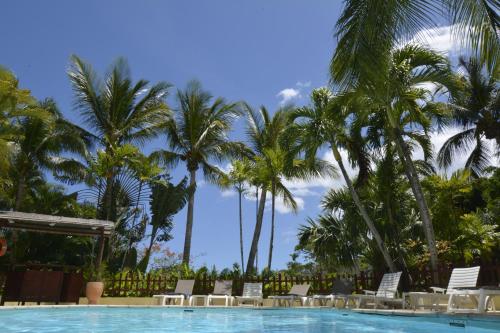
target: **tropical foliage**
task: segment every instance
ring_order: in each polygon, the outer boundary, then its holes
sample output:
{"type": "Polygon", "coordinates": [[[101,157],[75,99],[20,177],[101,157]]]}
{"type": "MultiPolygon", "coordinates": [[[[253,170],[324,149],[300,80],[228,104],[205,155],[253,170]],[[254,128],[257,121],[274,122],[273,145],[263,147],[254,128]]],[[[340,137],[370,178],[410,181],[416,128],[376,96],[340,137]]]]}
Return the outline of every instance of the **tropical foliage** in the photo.
{"type": "MultiPolygon", "coordinates": [[[[328,189],[321,201],[321,214],[309,217],[298,230],[298,244],[286,271],[290,273],[311,274],[321,272],[354,271],[369,267],[392,271],[431,267],[436,277],[438,264],[487,260],[500,256],[500,169],[496,167],[500,153],[500,103],[498,77],[498,56],[500,52],[498,6],[495,1],[347,0],[335,28],[338,42],[330,63],[330,86],[314,89],[306,106],[282,105],[273,113],[264,107],[255,108],[245,102],[229,102],[204,90],[199,82],[193,80],[175,94],[175,108],[166,104],[171,85],[165,82],[134,81],[126,61],[120,57],[103,77],[94,72],[92,66],[77,56],[71,56],[68,74],[74,97],[73,115],[83,121],[81,127],[68,120],[52,98],[37,100],[8,69],[0,67],[0,167],[0,209],[112,220],[116,227],[105,248],[107,275],[129,270],[187,277],[208,273],[224,277],[256,274],[257,251],[269,210],[269,245],[265,273],[271,277],[278,202],[294,212],[300,208],[290,185],[294,181],[340,177],[344,185],[328,189]],[[201,172],[207,182],[238,193],[239,251],[234,250],[235,265],[218,273],[215,267],[193,270],[192,240],[196,191],[201,172]],[[466,56],[455,65],[444,55],[422,45],[427,36],[419,33],[447,20],[454,34],[463,44],[466,56]],[[182,254],[168,249],[176,217],[186,207],[186,230],[182,254]],[[244,235],[243,221],[248,219],[242,203],[256,192],[255,224],[252,235],[244,235]],[[246,123],[246,136],[240,141],[230,139],[235,122],[246,123]],[[431,137],[445,130],[456,132],[439,147],[433,147],[431,137]],[[180,163],[184,166],[180,181],[173,181],[174,168],[180,163]],[[327,150],[332,153],[334,166],[319,158],[327,150]],[[157,138],[162,148],[154,151],[146,146],[157,138]],[[245,263],[244,237],[252,236],[245,263]],[[220,164],[229,162],[227,173],[220,164]]],[[[0,264],[23,262],[60,263],[92,267],[98,239],[34,234],[4,230],[0,234],[9,240],[9,256],[0,258],[0,264]]]]}

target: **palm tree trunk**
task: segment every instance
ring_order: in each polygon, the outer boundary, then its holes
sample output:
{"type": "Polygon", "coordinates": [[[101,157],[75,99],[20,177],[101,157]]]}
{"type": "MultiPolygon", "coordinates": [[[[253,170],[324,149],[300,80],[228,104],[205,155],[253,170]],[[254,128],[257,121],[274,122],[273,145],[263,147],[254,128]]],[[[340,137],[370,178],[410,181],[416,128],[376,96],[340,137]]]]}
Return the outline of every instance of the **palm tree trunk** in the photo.
{"type": "MultiPolygon", "coordinates": [[[[258,197],[259,191],[258,193],[259,189],[260,188],[256,187],[256,221],[258,220],[259,204],[259,195],[258,197]]],[[[258,261],[258,246],[255,253],[255,269],[258,273],[258,266],[259,268],[258,261]]]]}
{"type": "Polygon", "coordinates": [[[409,181],[419,209],[424,228],[424,232],[427,240],[430,256],[431,266],[433,273],[433,282],[437,284],[439,283],[438,265],[438,260],[436,244],[432,221],[429,209],[419,180],[417,171],[409,154],[409,148],[398,130],[394,130],[396,139],[396,145],[399,157],[403,162],[405,166],[405,173],[409,181]]]}
{"type": "Polygon", "coordinates": [[[331,144],[332,151],[335,158],[341,170],[342,174],[350,192],[354,202],[360,214],[368,227],[374,238],[380,251],[381,252],[388,267],[391,272],[395,272],[396,268],[392,259],[382,239],[373,222],[368,214],[355,189],[348,175],[339,152],[335,144],[331,144]]]}
{"type": "Polygon", "coordinates": [[[244,256],[243,237],[243,226],[242,207],[242,192],[241,188],[238,189],[239,197],[239,230],[240,242],[240,246],[241,266],[242,272],[244,275],[244,256]]]}
{"type": "Polygon", "coordinates": [[[190,169],[190,186],[191,190],[189,194],[188,205],[187,217],[185,237],[183,256],[183,264],[189,265],[190,259],[191,243],[193,222],[194,204],[194,199],[196,187],[196,169],[190,169]]]}
{"type": "Polygon", "coordinates": [[[262,226],[264,211],[267,191],[264,189],[262,189],[258,209],[258,211],[254,233],[247,263],[246,275],[253,273],[255,259],[262,226]]]}
{"type": "Polygon", "coordinates": [[[272,188],[272,194],[271,223],[271,227],[270,242],[268,259],[268,263],[267,268],[270,273],[271,269],[272,260],[273,248],[274,237],[275,225],[275,185],[273,181],[272,188]]]}
{"type": "Polygon", "coordinates": [[[20,209],[25,196],[26,185],[25,184],[25,178],[21,175],[19,178],[16,194],[15,203],[14,207],[15,211],[19,211],[19,209],[20,209]]]}

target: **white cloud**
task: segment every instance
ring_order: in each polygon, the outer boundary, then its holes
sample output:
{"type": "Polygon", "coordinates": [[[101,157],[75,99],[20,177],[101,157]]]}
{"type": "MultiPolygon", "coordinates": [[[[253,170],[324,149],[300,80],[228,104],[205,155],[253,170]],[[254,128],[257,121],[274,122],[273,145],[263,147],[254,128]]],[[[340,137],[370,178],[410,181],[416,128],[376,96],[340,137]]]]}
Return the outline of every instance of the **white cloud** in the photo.
{"type": "Polygon", "coordinates": [[[222,190],[221,192],[221,196],[225,198],[229,197],[233,197],[238,193],[234,190],[222,190]]]}
{"type": "MultiPolygon", "coordinates": [[[[281,198],[277,198],[276,203],[276,211],[280,213],[281,214],[287,214],[292,213],[292,208],[285,205],[285,204],[281,198]]],[[[294,198],[296,202],[297,206],[297,210],[300,211],[304,209],[305,205],[304,199],[300,197],[296,196],[294,198]]],[[[271,207],[271,203],[269,202],[266,206],[266,207],[270,208],[271,207]]]]}
{"type": "Polygon", "coordinates": [[[282,90],[276,95],[276,96],[280,98],[281,99],[280,104],[286,104],[292,101],[301,97],[299,89],[291,88],[287,88],[282,90]]]}
{"type": "MultiPolygon", "coordinates": [[[[462,131],[462,129],[457,127],[451,127],[439,133],[435,132],[431,133],[430,138],[433,146],[433,150],[436,156],[439,151],[447,139],[456,134],[462,131]]],[[[471,152],[469,151],[465,154],[456,154],[454,159],[451,165],[446,170],[438,168],[437,163],[435,163],[437,170],[448,175],[450,175],[457,170],[463,168],[465,165],[468,155],[471,152]]],[[[413,159],[423,159],[423,152],[421,148],[417,147],[413,155],[413,159]]],[[[494,140],[488,140],[488,146],[492,152],[494,148],[494,140]]],[[[493,157],[491,160],[492,164],[496,166],[500,166],[500,161],[493,157]]]]}
{"type": "Polygon", "coordinates": [[[287,88],[284,89],[279,92],[276,96],[276,97],[280,98],[280,104],[283,105],[302,98],[304,90],[308,89],[311,85],[311,81],[297,81],[295,85],[295,87],[287,88]]]}
{"type": "Polygon", "coordinates": [[[460,43],[453,36],[452,31],[454,27],[452,26],[441,26],[443,27],[425,29],[421,30],[414,38],[410,40],[410,43],[416,43],[432,49],[436,51],[441,52],[450,57],[456,57],[460,52],[460,43]]]}
{"type": "Polygon", "coordinates": [[[311,81],[308,81],[304,82],[298,81],[296,84],[296,86],[303,88],[307,88],[311,86],[311,81]]]}

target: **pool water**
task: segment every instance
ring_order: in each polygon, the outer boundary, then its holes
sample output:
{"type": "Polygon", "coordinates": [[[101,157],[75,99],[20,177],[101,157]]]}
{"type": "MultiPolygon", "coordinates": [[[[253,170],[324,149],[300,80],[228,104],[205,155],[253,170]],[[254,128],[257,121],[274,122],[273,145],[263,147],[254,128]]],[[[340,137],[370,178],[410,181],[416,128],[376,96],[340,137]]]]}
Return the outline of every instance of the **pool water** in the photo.
{"type": "Polygon", "coordinates": [[[484,320],[450,319],[450,317],[416,318],[360,314],[351,312],[343,312],[330,309],[222,309],[144,308],[80,307],[82,308],[39,308],[0,310],[0,332],[36,332],[40,333],[51,332],[124,332],[242,332],[330,332],[341,333],[345,332],[424,333],[438,332],[443,333],[489,333],[500,332],[500,321],[484,320]],[[457,326],[449,325],[452,320],[457,326]]]}

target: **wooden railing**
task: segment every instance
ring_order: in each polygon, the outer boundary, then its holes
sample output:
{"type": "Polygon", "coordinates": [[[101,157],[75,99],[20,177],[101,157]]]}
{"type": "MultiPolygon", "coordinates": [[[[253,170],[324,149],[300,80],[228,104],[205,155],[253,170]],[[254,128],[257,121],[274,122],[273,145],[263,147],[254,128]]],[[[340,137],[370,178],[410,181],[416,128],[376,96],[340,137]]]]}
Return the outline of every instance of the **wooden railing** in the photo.
{"type": "MultiPolygon", "coordinates": [[[[286,294],[294,284],[307,283],[311,284],[310,293],[326,294],[331,290],[334,280],[339,277],[353,281],[355,291],[360,292],[365,289],[376,290],[383,273],[366,271],[356,274],[324,274],[312,276],[288,276],[280,274],[268,277],[226,278],[233,280],[233,295],[241,294],[244,282],[256,282],[263,283],[264,291],[264,296],[286,294]]],[[[105,296],[114,297],[125,297],[129,296],[146,297],[174,290],[177,282],[177,277],[154,274],[140,274],[128,272],[117,274],[113,277],[105,281],[105,296]]],[[[435,286],[432,282],[432,271],[428,268],[418,271],[412,271],[404,275],[401,285],[401,290],[428,290],[430,286],[435,286]]],[[[498,286],[500,282],[500,262],[481,264],[481,271],[478,282],[479,286],[498,286]]],[[[212,292],[217,279],[205,274],[195,278],[194,294],[207,294],[212,292]]],[[[446,265],[439,268],[439,286],[446,287],[452,270],[454,266],[446,265]]],[[[463,264],[455,267],[464,267],[463,264]]]]}

